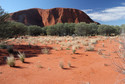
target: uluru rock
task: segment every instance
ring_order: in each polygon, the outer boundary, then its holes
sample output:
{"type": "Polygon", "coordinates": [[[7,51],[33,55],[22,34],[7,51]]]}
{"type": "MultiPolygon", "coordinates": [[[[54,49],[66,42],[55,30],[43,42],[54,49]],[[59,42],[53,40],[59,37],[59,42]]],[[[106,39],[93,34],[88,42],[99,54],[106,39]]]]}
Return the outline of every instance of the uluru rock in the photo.
{"type": "Polygon", "coordinates": [[[29,9],[16,12],[10,14],[11,16],[11,20],[12,20],[23,23],[27,25],[34,25],[43,26],[41,27],[46,26],[53,25],[59,23],[77,23],[81,22],[92,23],[97,23],[95,22],[86,14],[84,12],[77,9],[67,8],[57,8],[47,9],[31,8],[33,9],[29,9]]]}

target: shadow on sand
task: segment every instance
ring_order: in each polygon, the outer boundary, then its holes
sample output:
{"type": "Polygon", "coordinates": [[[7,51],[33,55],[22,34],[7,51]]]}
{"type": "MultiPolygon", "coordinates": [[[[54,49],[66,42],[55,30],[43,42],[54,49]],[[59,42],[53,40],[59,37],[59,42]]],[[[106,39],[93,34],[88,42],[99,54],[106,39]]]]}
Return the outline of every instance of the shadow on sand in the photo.
{"type": "MultiPolygon", "coordinates": [[[[25,54],[27,59],[28,58],[32,57],[36,57],[39,55],[37,54],[42,54],[41,50],[45,48],[49,49],[50,51],[52,48],[53,47],[41,46],[34,46],[30,45],[32,46],[26,45],[15,45],[13,46],[14,52],[13,54],[15,58],[18,58],[17,53],[18,55],[18,51],[26,53],[25,54]]],[[[0,49],[0,65],[6,64],[6,60],[9,55],[9,52],[8,54],[7,49],[0,49]]],[[[31,64],[29,62],[25,62],[27,64],[31,64]]]]}

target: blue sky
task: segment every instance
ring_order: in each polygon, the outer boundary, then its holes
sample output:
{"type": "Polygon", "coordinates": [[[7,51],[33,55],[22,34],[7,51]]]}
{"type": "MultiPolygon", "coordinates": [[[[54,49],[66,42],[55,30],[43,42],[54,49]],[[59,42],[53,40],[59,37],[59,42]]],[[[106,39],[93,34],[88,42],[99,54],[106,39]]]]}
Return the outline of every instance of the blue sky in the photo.
{"type": "Polygon", "coordinates": [[[123,0],[0,0],[0,5],[5,11],[9,13],[14,12],[21,10],[32,8],[39,8],[46,9],[58,7],[71,8],[79,9],[83,11],[89,15],[92,19],[102,24],[117,25],[125,24],[125,1],[123,0]]]}

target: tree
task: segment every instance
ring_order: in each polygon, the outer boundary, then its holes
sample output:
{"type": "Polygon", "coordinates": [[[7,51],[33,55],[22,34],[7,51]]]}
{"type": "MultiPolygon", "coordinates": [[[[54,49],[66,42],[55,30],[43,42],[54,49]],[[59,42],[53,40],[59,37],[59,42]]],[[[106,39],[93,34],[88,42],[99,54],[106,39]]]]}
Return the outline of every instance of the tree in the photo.
{"type": "Polygon", "coordinates": [[[113,32],[115,35],[116,30],[113,26],[107,25],[99,25],[98,30],[99,34],[102,35],[111,35],[113,32]]]}
{"type": "Polygon", "coordinates": [[[2,9],[0,5],[0,25],[6,22],[6,21],[9,17],[9,14],[5,13],[3,9],[2,9]]]}
{"type": "Polygon", "coordinates": [[[54,27],[56,31],[56,35],[61,36],[65,35],[66,33],[66,29],[64,28],[64,24],[62,23],[56,23],[58,24],[54,25],[54,27]]]}
{"type": "Polygon", "coordinates": [[[9,27],[8,29],[9,22],[7,22],[8,17],[9,19],[9,14],[5,13],[3,9],[2,9],[0,5],[0,38],[2,38],[3,39],[8,37],[9,36],[5,34],[10,32],[8,31],[9,27]]]}
{"type": "Polygon", "coordinates": [[[121,27],[121,32],[124,33],[125,33],[125,24],[123,24],[119,27],[121,27]]]}
{"type": "Polygon", "coordinates": [[[40,26],[32,25],[30,26],[28,26],[28,34],[32,36],[37,36],[41,34],[42,32],[42,28],[40,26]]]}
{"type": "Polygon", "coordinates": [[[75,34],[76,34],[80,36],[87,36],[89,31],[90,31],[89,28],[88,24],[84,23],[86,22],[80,22],[82,23],[77,23],[75,27],[75,34]]]}
{"type": "Polygon", "coordinates": [[[56,28],[54,26],[51,26],[47,27],[47,31],[46,29],[47,35],[56,35],[56,28]]]}
{"type": "Polygon", "coordinates": [[[66,33],[64,34],[66,35],[70,35],[70,37],[73,33],[74,35],[75,27],[75,23],[64,23],[64,28],[66,33]]]}
{"type": "Polygon", "coordinates": [[[97,28],[98,30],[98,25],[95,23],[90,23],[89,25],[88,23],[89,30],[88,34],[91,35],[97,35],[98,33],[97,28]]]}

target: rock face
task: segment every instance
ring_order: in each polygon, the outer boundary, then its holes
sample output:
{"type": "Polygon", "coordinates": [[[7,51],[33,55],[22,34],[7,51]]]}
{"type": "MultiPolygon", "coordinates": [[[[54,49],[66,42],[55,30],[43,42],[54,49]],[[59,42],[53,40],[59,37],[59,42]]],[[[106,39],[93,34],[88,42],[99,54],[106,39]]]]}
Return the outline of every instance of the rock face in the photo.
{"type": "Polygon", "coordinates": [[[95,22],[86,14],[82,11],[76,9],[66,8],[59,8],[47,9],[31,8],[33,9],[24,10],[9,14],[11,15],[11,18],[10,19],[15,21],[23,23],[27,25],[34,25],[43,26],[41,27],[46,26],[53,25],[57,23],[76,23],[80,22],[93,23],[97,23],[95,22]]]}

